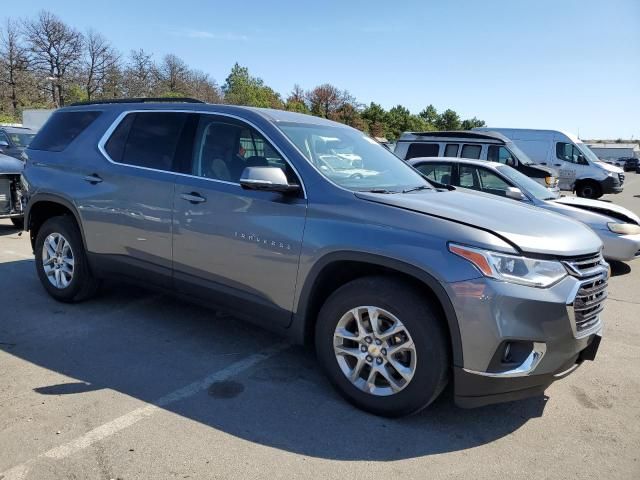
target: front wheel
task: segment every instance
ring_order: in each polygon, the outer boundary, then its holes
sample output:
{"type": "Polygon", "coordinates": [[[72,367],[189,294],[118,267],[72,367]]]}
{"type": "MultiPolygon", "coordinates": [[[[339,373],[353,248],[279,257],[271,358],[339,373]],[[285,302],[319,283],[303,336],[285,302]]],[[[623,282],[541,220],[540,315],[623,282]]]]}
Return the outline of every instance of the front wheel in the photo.
{"type": "Polygon", "coordinates": [[[361,409],[380,415],[394,417],[415,413],[433,402],[445,387],[447,381],[449,360],[447,338],[439,318],[430,302],[409,283],[385,277],[365,277],[348,283],[332,294],[321,309],[316,326],[315,339],[317,355],[329,379],[346,399],[361,409]]]}
{"type": "Polygon", "coordinates": [[[78,302],[86,299],[94,295],[98,289],[99,283],[90,270],[81,235],[74,221],[69,216],[61,216],[48,219],[41,227],[36,235],[35,246],[35,262],[37,273],[44,288],[56,300],[64,302],[78,302]]]}
{"type": "Polygon", "coordinates": [[[602,191],[599,185],[595,182],[591,181],[580,183],[576,189],[576,196],[591,199],[596,199],[602,197],[602,191]]]}

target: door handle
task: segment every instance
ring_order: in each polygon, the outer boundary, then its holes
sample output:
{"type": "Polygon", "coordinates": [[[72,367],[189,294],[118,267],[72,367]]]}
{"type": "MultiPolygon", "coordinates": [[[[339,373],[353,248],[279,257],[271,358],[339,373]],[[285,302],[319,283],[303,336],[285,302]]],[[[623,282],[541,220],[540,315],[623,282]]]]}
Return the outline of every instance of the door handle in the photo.
{"type": "Polygon", "coordinates": [[[554,164],[554,166],[562,166],[562,164],[554,164]]]}
{"type": "Polygon", "coordinates": [[[94,185],[103,181],[101,177],[96,174],[92,174],[84,177],[84,180],[94,185]]]}
{"type": "Polygon", "coordinates": [[[182,193],[180,196],[182,199],[188,201],[193,204],[202,203],[206,201],[206,198],[200,195],[200,194],[196,192],[193,192],[189,193],[182,193]]]}

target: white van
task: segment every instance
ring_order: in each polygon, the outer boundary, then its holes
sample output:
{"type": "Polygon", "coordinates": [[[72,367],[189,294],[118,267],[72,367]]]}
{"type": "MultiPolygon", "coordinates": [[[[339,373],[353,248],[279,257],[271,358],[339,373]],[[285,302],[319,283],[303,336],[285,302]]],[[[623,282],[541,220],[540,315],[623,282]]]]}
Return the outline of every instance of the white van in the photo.
{"type": "Polygon", "coordinates": [[[595,154],[581,141],[576,136],[562,131],[506,128],[491,128],[481,127],[473,130],[499,132],[510,139],[536,163],[558,169],[560,181],[559,185],[561,190],[575,191],[578,196],[589,198],[598,198],[604,194],[622,192],[625,175],[622,169],[605,163],[599,160],[595,154]]]}

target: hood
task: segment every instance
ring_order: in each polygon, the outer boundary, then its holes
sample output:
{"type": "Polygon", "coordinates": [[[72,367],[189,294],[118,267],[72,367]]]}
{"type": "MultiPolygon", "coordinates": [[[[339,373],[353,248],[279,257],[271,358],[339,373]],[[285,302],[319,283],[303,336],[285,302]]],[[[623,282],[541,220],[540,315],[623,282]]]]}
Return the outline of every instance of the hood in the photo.
{"type": "Polygon", "coordinates": [[[606,202],[578,197],[563,196],[548,203],[552,203],[565,205],[602,215],[610,217],[614,220],[630,223],[640,224],[640,217],[631,211],[625,208],[615,204],[606,202]]]}
{"type": "Polygon", "coordinates": [[[8,156],[0,154],[0,174],[21,174],[24,167],[24,162],[13,157],[8,156]]]}
{"type": "Polygon", "coordinates": [[[594,162],[596,166],[606,171],[618,174],[618,173],[622,173],[624,172],[622,168],[600,161],[596,162],[594,162]]]}
{"type": "Polygon", "coordinates": [[[429,190],[402,194],[380,194],[365,192],[355,192],[358,198],[445,219],[490,231],[506,240],[524,252],[558,256],[569,256],[591,254],[600,250],[602,243],[595,233],[582,223],[546,210],[486,194],[458,189],[454,191],[429,190]]]}
{"type": "Polygon", "coordinates": [[[534,178],[543,178],[548,176],[552,176],[557,178],[559,175],[558,170],[550,167],[533,163],[528,164],[523,164],[518,170],[525,175],[534,178]]]}

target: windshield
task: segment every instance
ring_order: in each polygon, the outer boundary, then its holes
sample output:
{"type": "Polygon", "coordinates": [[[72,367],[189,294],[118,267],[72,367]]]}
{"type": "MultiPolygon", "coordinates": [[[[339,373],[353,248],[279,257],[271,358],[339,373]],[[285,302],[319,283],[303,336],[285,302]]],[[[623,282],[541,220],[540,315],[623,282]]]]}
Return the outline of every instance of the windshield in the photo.
{"type": "Polygon", "coordinates": [[[559,194],[553,192],[522,173],[508,166],[497,167],[501,173],[509,179],[519,188],[539,200],[552,200],[558,198],[559,194]]]}
{"type": "Polygon", "coordinates": [[[575,143],[576,146],[590,162],[600,162],[600,160],[590,148],[585,144],[579,141],[575,143]]]}
{"type": "Polygon", "coordinates": [[[351,128],[293,123],[278,123],[278,127],[297,147],[311,164],[330,181],[344,188],[355,191],[379,191],[385,193],[394,193],[416,188],[427,188],[431,185],[415,170],[365,134],[351,128]]]}
{"type": "Polygon", "coordinates": [[[505,144],[508,148],[515,156],[520,162],[522,164],[526,165],[530,165],[534,163],[522,150],[518,148],[516,144],[512,142],[508,142],[505,144]]]}
{"type": "Polygon", "coordinates": [[[14,145],[18,147],[27,147],[35,136],[35,134],[17,133],[8,133],[8,135],[14,145]]]}

